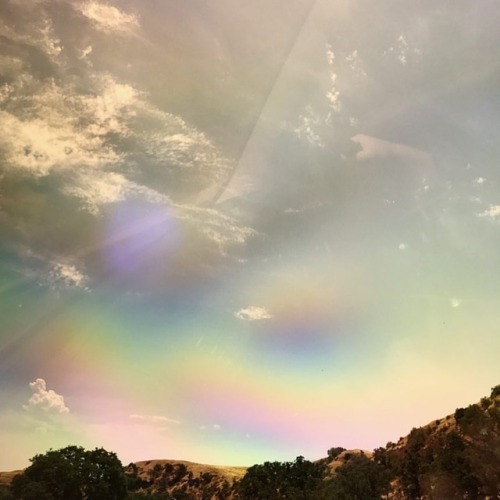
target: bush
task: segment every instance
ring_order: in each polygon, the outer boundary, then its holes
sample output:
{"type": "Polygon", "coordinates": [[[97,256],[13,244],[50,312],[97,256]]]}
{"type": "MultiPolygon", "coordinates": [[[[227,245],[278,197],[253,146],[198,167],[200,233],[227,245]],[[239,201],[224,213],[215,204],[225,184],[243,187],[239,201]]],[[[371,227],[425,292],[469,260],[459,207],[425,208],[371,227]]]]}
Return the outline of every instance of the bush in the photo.
{"type": "Polygon", "coordinates": [[[386,495],[390,489],[390,483],[391,475],[387,468],[371,460],[364,454],[353,455],[350,461],[336,470],[336,476],[330,481],[325,490],[325,498],[340,500],[379,500],[382,495],[386,495]]]}
{"type": "Polygon", "coordinates": [[[327,454],[330,459],[334,459],[344,451],[346,451],[346,449],[342,447],[332,447],[334,448],[330,448],[327,452],[327,454]]]}
{"type": "Polygon", "coordinates": [[[320,486],[322,481],[322,467],[318,465],[306,460],[302,457],[298,457],[294,462],[267,462],[261,465],[255,465],[249,468],[247,472],[238,485],[237,490],[240,498],[244,500],[291,499],[296,499],[313,498],[320,486]]]}

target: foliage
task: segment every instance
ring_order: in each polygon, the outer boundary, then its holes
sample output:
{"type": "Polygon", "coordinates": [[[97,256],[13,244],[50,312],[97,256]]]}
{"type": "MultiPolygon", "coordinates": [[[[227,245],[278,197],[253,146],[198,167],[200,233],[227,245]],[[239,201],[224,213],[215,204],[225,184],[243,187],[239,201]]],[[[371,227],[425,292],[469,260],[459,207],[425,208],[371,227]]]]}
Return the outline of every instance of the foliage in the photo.
{"type": "Polygon", "coordinates": [[[332,447],[334,448],[330,448],[327,452],[328,458],[333,459],[334,459],[344,451],[346,451],[346,449],[342,447],[332,447]]]}
{"type": "Polygon", "coordinates": [[[293,462],[266,462],[261,465],[255,465],[249,468],[247,472],[238,485],[237,489],[240,499],[247,500],[298,499],[308,499],[313,498],[314,493],[319,490],[323,475],[322,467],[304,459],[300,456],[293,462]]]}
{"type": "Polygon", "coordinates": [[[50,450],[44,454],[37,455],[31,459],[31,465],[21,474],[14,478],[11,489],[14,499],[29,500],[119,500],[127,497],[126,479],[121,463],[115,454],[100,448],[88,451],[76,446],[69,446],[59,450],[50,450]]]}
{"type": "Polygon", "coordinates": [[[158,493],[136,492],[132,492],[128,494],[127,500],[172,500],[172,497],[167,493],[158,493]]]}
{"type": "Polygon", "coordinates": [[[348,462],[336,469],[336,475],[327,485],[323,493],[323,498],[342,500],[379,500],[381,496],[387,494],[390,489],[390,484],[391,474],[387,468],[361,453],[352,456],[348,462]]]}
{"type": "Polygon", "coordinates": [[[500,390],[494,387],[491,398],[483,398],[479,404],[472,404],[465,408],[459,408],[455,411],[454,418],[446,419],[446,425],[414,429],[400,447],[388,449],[380,455],[379,461],[384,460],[399,479],[405,498],[411,500],[423,497],[442,498],[466,498],[473,499],[488,496],[494,497],[500,490],[500,404],[495,399],[500,390]]]}
{"type": "Polygon", "coordinates": [[[0,485],[0,500],[12,500],[13,498],[10,487],[7,485],[0,485]]]}
{"type": "Polygon", "coordinates": [[[138,468],[136,464],[130,463],[127,467],[125,471],[127,485],[127,489],[130,493],[146,487],[149,485],[149,482],[141,478],[138,473],[138,468]]]}
{"type": "Polygon", "coordinates": [[[479,405],[473,404],[464,409],[462,408],[455,410],[455,418],[457,422],[463,431],[468,432],[474,429],[479,427],[483,424],[485,419],[485,415],[483,411],[479,405]]]}

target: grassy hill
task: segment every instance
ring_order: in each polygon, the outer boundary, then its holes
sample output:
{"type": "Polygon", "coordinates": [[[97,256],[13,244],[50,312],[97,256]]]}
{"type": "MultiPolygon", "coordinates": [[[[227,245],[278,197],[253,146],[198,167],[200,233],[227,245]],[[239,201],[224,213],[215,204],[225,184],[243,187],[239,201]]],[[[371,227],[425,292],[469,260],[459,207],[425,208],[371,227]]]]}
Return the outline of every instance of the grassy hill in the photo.
{"type": "Polygon", "coordinates": [[[129,478],[130,489],[137,491],[137,499],[141,493],[156,494],[165,493],[175,498],[212,499],[234,498],[234,485],[245,476],[247,468],[241,467],[206,465],[186,461],[164,460],[149,460],[130,464],[124,469],[129,478]]]}

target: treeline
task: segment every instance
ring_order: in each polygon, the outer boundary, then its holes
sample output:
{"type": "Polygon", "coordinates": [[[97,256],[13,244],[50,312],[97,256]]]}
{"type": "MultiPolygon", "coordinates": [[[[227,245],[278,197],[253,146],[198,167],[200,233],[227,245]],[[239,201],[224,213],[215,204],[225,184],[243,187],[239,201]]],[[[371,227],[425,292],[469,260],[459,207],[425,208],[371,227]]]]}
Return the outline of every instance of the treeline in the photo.
{"type": "Polygon", "coordinates": [[[329,477],[328,460],[310,462],[299,456],[294,462],[269,462],[251,467],[236,487],[237,498],[244,500],[257,500],[284,499],[301,500],[308,499],[313,500],[344,499],[377,500],[390,491],[391,474],[389,470],[362,452],[350,454],[342,449],[341,453],[346,462],[336,468],[334,477],[329,477]]]}

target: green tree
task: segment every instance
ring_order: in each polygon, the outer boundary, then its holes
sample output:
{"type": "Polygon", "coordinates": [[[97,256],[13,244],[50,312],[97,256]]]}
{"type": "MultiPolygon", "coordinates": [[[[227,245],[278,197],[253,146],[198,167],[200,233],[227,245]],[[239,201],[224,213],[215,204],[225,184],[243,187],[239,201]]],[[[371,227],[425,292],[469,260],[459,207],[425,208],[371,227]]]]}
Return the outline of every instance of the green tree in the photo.
{"type": "Polygon", "coordinates": [[[398,470],[403,489],[407,497],[411,500],[420,499],[422,495],[420,480],[427,464],[424,453],[424,449],[426,441],[426,431],[422,428],[413,428],[408,436],[406,445],[404,449],[404,453],[398,470]]]}
{"type": "Polygon", "coordinates": [[[358,455],[353,455],[349,461],[345,464],[336,469],[336,475],[326,486],[323,493],[323,498],[327,499],[346,500],[379,500],[381,496],[388,493],[390,489],[390,481],[391,475],[387,469],[382,465],[372,460],[362,453],[358,455]]]}
{"type": "Polygon", "coordinates": [[[329,449],[328,448],[327,454],[329,459],[334,459],[344,451],[346,451],[346,449],[342,447],[334,447],[329,449]]]}
{"type": "Polygon", "coordinates": [[[121,463],[115,454],[100,448],[91,451],[87,451],[80,447],[74,446],[69,446],[59,450],[50,450],[44,454],[37,455],[31,459],[31,465],[21,474],[14,478],[11,489],[14,499],[25,500],[120,500],[127,497],[126,477],[121,463]]]}
{"type": "Polygon", "coordinates": [[[293,462],[268,462],[250,467],[245,475],[239,483],[237,490],[240,497],[245,500],[263,500],[288,499],[305,500],[315,498],[322,480],[322,467],[304,459],[304,457],[299,457],[293,462]]]}
{"type": "Polygon", "coordinates": [[[11,492],[10,486],[8,485],[0,485],[0,500],[12,500],[13,498],[11,492]]]}

